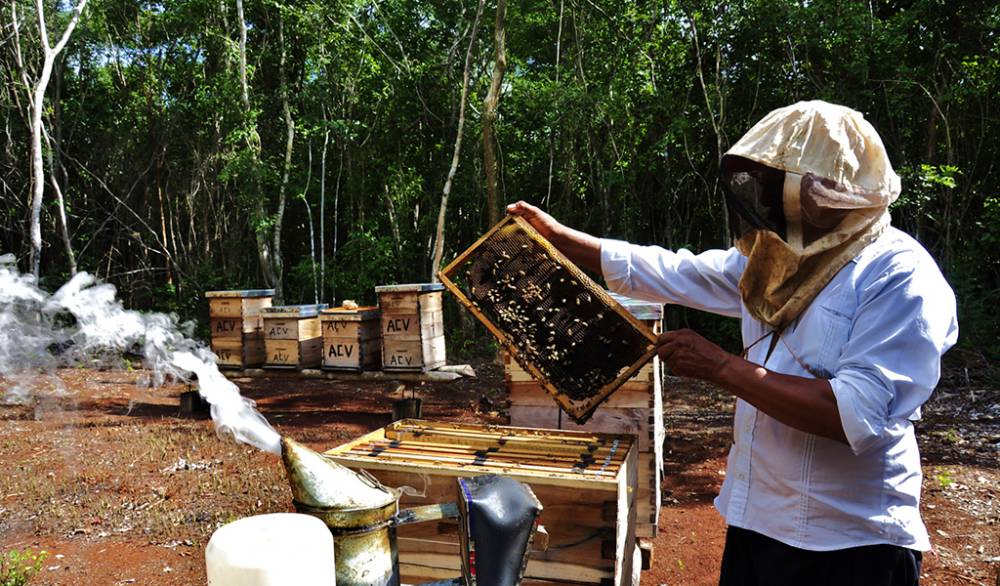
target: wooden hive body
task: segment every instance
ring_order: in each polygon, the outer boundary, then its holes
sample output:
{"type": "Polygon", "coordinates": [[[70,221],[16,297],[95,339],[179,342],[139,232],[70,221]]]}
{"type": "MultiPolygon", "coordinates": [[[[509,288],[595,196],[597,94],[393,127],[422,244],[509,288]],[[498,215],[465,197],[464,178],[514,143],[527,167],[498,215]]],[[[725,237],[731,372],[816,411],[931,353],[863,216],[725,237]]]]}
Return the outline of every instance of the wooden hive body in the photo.
{"type": "MultiPolygon", "coordinates": [[[[663,418],[662,376],[659,358],[655,357],[640,370],[594,411],[592,416],[585,424],[578,424],[566,416],[541,384],[508,355],[504,355],[505,380],[508,396],[511,425],[522,427],[614,433],[635,435],[638,455],[637,535],[646,538],[655,537],[662,498],[661,487],[664,437],[663,418]]],[[[628,299],[611,294],[627,309],[658,335],[662,330],[662,305],[628,299]]]]}
{"type": "MultiPolygon", "coordinates": [[[[605,586],[631,586],[635,536],[636,453],[631,436],[403,420],[327,452],[328,457],[349,468],[365,470],[388,487],[411,486],[414,490],[402,496],[401,507],[455,501],[455,477],[485,474],[502,474],[528,484],[544,508],[539,519],[548,534],[548,549],[531,553],[522,585],[595,584],[605,586]]],[[[398,529],[399,564],[402,580],[411,583],[453,577],[462,572],[457,524],[451,521],[403,526],[398,529]]]]}
{"type": "Polygon", "coordinates": [[[264,368],[319,368],[322,360],[323,341],[319,314],[322,310],[327,308],[326,303],[316,305],[300,305],[273,307],[266,309],[263,313],[263,327],[266,356],[264,368]]]}
{"type": "Polygon", "coordinates": [[[266,358],[262,328],[262,311],[272,305],[273,289],[262,290],[212,291],[204,293],[209,301],[209,316],[212,351],[218,356],[218,366],[225,368],[242,368],[260,367],[266,358]]]}
{"type": "Polygon", "coordinates": [[[445,341],[443,327],[442,285],[437,283],[376,286],[381,313],[382,369],[388,371],[429,371],[446,364],[445,341]]]}
{"type": "Polygon", "coordinates": [[[381,331],[380,312],[377,307],[361,307],[354,309],[338,308],[325,309],[320,317],[323,341],[323,369],[348,371],[377,370],[381,367],[381,331]]]}

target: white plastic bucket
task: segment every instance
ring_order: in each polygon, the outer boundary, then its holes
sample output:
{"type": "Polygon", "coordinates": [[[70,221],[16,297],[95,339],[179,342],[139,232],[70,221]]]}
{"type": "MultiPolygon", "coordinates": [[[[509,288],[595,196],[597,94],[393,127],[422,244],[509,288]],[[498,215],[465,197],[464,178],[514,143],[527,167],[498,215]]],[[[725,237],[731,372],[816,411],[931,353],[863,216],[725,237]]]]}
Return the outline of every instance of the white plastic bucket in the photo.
{"type": "Polygon", "coordinates": [[[212,535],[205,552],[208,586],[336,586],[333,537],[325,524],[317,518],[302,514],[278,513],[244,518],[221,527],[212,535]]]}

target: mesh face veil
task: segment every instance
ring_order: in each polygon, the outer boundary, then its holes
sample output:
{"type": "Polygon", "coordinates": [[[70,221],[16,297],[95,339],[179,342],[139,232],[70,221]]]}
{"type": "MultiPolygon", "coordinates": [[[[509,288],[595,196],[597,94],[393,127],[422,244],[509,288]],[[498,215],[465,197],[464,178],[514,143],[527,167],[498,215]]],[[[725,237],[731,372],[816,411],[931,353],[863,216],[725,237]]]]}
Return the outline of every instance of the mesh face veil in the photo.
{"type": "Polygon", "coordinates": [[[745,304],[750,314],[779,331],[792,322],[843,266],[880,235],[889,224],[888,205],[900,194],[900,180],[891,167],[881,138],[858,111],[820,101],[799,102],[771,112],[742,137],[723,157],[720,172],[737,248],[749,259],[739,286],[745,304]]]}
{"type": "Polygon", "coordinates": [[[721,183],[729,210],[730,224],[734,239],[738,239],[747,233],[756,230],[769,230],[785,238],[786,224],[782,200],[782,184],[784,180],[784,172],[741,157],[727,156],[722,161],[721,183]]]}
{"type": "Polygon", "coordinates": [[[849,212],[829,197],[830,190],[837,190],[833,182],[817,177],[810,173],[805,175],[774,169],[740,157],[728,155],[724,158],[721,182],[729,211],[732,235],[737,241],[753,231],[762,230],[773,232],[794,250],[803,251],[806,247],[840,228],[849,212]]]}

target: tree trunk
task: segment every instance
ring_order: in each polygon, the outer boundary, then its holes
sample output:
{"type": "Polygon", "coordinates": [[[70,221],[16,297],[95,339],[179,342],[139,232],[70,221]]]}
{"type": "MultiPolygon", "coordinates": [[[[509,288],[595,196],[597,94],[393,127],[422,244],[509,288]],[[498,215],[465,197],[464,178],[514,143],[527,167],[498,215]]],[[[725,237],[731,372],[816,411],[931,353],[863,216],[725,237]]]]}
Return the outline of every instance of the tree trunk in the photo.
{"type": "Polygon", "coordinates": [[[335,284],[331,286],[331,299],[336,299],[336,290],[335,286],[337,273],[338,245],[339,229],[339,198],[341,182],[344,164],[344,147],[341,146],[338,169],[337,179],[335,184],[334,201],[333,233],[332,244],[333,279],[335,284]]]}
{"type": "Polygon", "coordinates": [[[240,35],[239,46],[239,71],[241,86],[241,97],[246,113],[250,113],[250,107],[247,74],[246,45],[247,41],[247,29],[244,12],[243,0],[236,0],[237,16],[239,23],[239,31],[240,35]]]}
{"type": "Polygon", "coordinates": [[[61,235],[67,257],[67,262],[71,276],[75,276],[77,272],[77,266],[75,257],[68,228],[68,224],[64,198],[60,183],[57,177],[53,153],[58,147],[58,142],[57,146],[53,147],[46,132],[46,141],[49,146],[48,151],[48,161],[50,176],[50,181],[55,192],[57,200],[57,209],[61,235]]]}
{"type": "MultiPolygon", "coordinates": [[[[327,125],[326,109],[324,104],[322,109],[324,128],[324,140],[321,154],[320,177],[320,208],[319,229],[320,235],[319,239],[320,277],[320,297],[325,296],[326,283],[325,268],[325,223],[326,225],[325,214],[326,163],[329,140],[329,129],[327,125]]],[[[331,305],[335,303],[335,298],[331,297],[330,301],[331,305]]]]}
{"type": "MultiPolygon", "coordinates": [[[[254,198],[254,211],[257,221],[265,225],[254,225],[254,231],[260,268],[266,284],[275,289],[274,303],[279,304],[283,303],[283,293],[279,277],[275,270],[274,255],[267,225],[267,211],[256,171],[259,162],[260,140],[254,120],[252,127],[247,129],[246,138],[247,147],[250,151],[254,168],[252,182],[255,189],[254,198]]],[[[247,35],[247,27],[242,0],[236,0],[237,17],[240,35],[239,48],[239,75],[241,87],[241,101],[247,117],[252,115],[248,84],[246,51],[247,35]]]]}
{"type": "Polygon", "coordinates": [[[281,49],[279,64],[279,72],[281,88],[283,114],[286,126],[286,144],[283,173],[279,191],[279,200],[273,230],[273,270],[276,278],[275,285],[275,299],[282,303],[284,302],[283,291],[283,259],[281,245],[283,215],[286,207],[286,197],[294,145],[295,127],[290,108],[288,96],[287,78],[285,70],[286,64],[286,53],[283,30],[283,17],[279,15],[279,42],[281,49]]]}
{"type": "Polygon", "coordinates": [[[506,0],[497,0],[497,7],[494,34],[495,49],[494,68],[491,82],[488,93],[484,101],[483,122],[482,132],[487,191],[488,223],[493,226],[499,219],[499,201],[497,192],[498,184],[498,168],[495,144],[495,126],[503,79],[506,67],[505,28],[506,0]]]}
{"type": "Polygon", "coordinates": [[[458,170],[465,119],[465,108],[467,100],[472,52],[477,35],[485,0],[479,0],[476,15],[471,28],[470,38],[465,57],[463,71],[463,82],[459,107],[459,113],[456,136],[453,152],[453,157],[442,193],[433,248],[431,278],[434,283],[439,281],[438,273],[441,268],[444,244],[444,231],[448,201],[454,178],[458,170]]]}
{"type": "MultiPolygon", "coordinates": [[[[718,111],[713,110],[712,103],[704,76],[701,49],[696,19],[692,14],[690,18],[693,44],[696,58],[696,73],[716,140],[717,163],[716,170],[712,175],[716,177],[713,190],[721,194],[718,184],[717,170],[724,155],[724,145],[727,141],[724,134],[725,112],[725,101],[721,88],[722,81],[721,72],[721,43],[717,41],[716,49],[715,76],[716,85],[715,92],[718,102],[718,111]]],[[[724,248],[728,248],[731,244],[731,238],[730,219],[728,213],[728,207],[725,203],[724,197],[721,197],[721,209],[723,221],[722,238],[724,248]]]]}
{"type": "MultiPolygon", "coordinates": [[[[544,209],[549,208],[552,189],[555,148],[555,124],[550,130],[549,143],[549,160],[548,177],[546,195],[543,204],[544,209]]],[[[559,20],[556,44],[555,73],[555,82],[557,88],[560,80],[561,40],[563,24],[564,6],[564,0],[560,0],[559,11],[559,20]]]]}
{"type": "MultiPolygon", "coordinates": [[[[163,188],[161,181],[162,158],[160,153],[157,153],[155,167],[155,180],[160,222],[161,236],[164,249],[170,241],[168,237],[167,226],[167,220],[164,203],[163,188]]],[[[166,262],[166,271],[167,283],[172,285],[174,278],[169,258],[166,262]]],[[[173,253],[176,254],[176,247],[173,247],[173,253]]]]}
{"type": "Polygon", "coordinates": [[[44,95],[50,79],[55,59],[65,46],[77,24],[88,0],[81,0],[75,7],[70,21],[55,47],[50,47],[45,20],[44,9],[42,0],[36,0],[35,4],[38,18],[40,39],[43,51],[43,63],[41,72],[33,93],[31,125],[32,142],[31,146],[32,160],[32,201],[30,217],[30,238],[31,246],[30,265],[32,273],[37,280],[40,274],[40,263],[42,239],[40,223],[45,181],[42,153],[42,114],[44,110],[44,95]]]}
{"type": "Polygon", "coordinates": [[[57,208],[60,230],[66,254],[69,271],[71,276],[75,276],[77,272],[77,264],[71,241],[68,225],[63,186],[69,186],[69,178],[61,158],[62,138],[61,95],[62,82],[66,64],[62,63],[56,71],[56,92],[53,127],[55,137],[50,137],[46,133],[46,141],[49,148],[48,164],[51,182],[56,195],[57,208]]]}
{"type": "Polygon", "coordinates": [[[390,226],[396,253],[396,261],[398,273],[397,278],[403,278],[404,269],[403,260],[402,241],[397,218],[395,212],[395,208],[387,183],[383,183],[383,190],[390,222],[390,226]]]}
{"type": "Polygon", "coordinates": [[[316,253],[314,223],[311,207],[308,201],[308,193],[311,182],[312,164],[312,147],[310,138],[307,149],[308,155],[307,176],[304,188],[302,194],[302,200],[306,210],[309,229],[309,239],[311,266],[311,271],[313,279],[314,291],[314,303],[320,304],[320,290],[317,272],[316,253]]]}

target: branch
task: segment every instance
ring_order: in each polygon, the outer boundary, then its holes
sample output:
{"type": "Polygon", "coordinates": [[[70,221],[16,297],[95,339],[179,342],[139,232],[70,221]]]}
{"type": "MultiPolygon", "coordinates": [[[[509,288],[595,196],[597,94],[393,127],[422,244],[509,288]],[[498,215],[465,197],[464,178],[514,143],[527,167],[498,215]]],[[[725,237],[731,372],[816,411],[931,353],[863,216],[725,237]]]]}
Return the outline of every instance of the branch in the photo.
{"type": "MultiPolygon", "coordinates": [[[[952,143],[950,125],[947,116],[945,115],[938,102],[928,88],[918,81],[898,79],[874,79],[871,81],[881,82],[900,83],[916,85],[923,91],[931,102],[944,123],[946,134],[946,143],[950,154],[952,147],[952,143]]],[[[952,162],[949,159],[949,164],[952,162]]]]}
{"type": "Polygon", "coordinates": [[[44,53],[48,55],[51,50],[49,44],[45,22],[43,0],[36,0],[36,11],[38,19],[40,37],[44,53]]]}
{"type": "MultiPolygon", "coordinates": [[[[82,15],[82,13],[88,0],[80,0],[79,4],[74,9],[73,15],[61,38],[53,50],[53,54],[56,55],[60,53],[67,43],[73,31],[77,25],[82,15]]],[[[44,33],[43,32],[43,37],[47,46],[48,41],[44,33]]],[[[37,0],[40,6],[42,0],[37,0]]]]}

